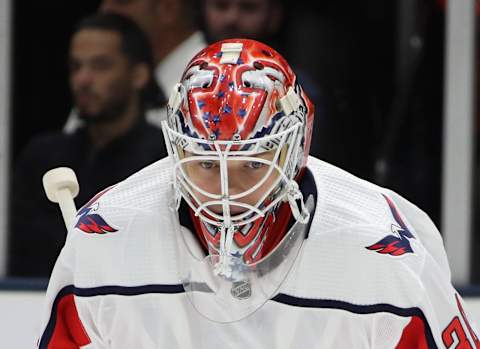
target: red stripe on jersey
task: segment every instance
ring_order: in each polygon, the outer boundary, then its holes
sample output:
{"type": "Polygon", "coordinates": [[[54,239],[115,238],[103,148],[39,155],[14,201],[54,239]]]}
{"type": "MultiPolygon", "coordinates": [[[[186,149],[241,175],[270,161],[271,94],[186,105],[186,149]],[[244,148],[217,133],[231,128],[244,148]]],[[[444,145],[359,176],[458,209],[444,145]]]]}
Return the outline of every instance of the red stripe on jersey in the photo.
{"type": "Polygon", "coordinates": [[[428,344],[426,339],[425,326],[423,320],[417,316],[413,316],[411,320],[408,325],[404,329],[402,335],[395,349],[428,349],[428,344]]]}
{"type": "Polygon", "coordinates": [[[80,347],[92,343],[78,315],[73,294],[65,295],[58,303],[56,322],[50,342],[47,348],[50,349],[79,349],[80,347]]]}
{"type": "Polygon", "coordinates": [[[455,294],[457,305],[462,317],[473,340],[474,344],[477,349],[480,349],[480,342],[476,334],[472,328],[463,308],[460,298],[458,294],[455,294]]]}

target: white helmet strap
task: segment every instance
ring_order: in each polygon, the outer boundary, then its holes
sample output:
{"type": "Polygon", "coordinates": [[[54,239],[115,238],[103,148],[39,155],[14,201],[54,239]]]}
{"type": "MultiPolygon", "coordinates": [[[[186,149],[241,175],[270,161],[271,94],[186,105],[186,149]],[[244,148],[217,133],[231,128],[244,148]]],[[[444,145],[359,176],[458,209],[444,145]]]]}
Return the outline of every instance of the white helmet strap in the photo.
{"type": "Polygon", "coordinates": [[[310,216],[309,212],[305,206],[302,193],[299,188],[298,183],[294,180],[290,180],[287,189],[287,198],[293,215],[296,220],[305,225],[309,220],[310,216]],[[300,201],[300,209],[298,203],[300,201]]]}
{"type": "Polygon", "coordinates": [[[222,56],[220,60],[221,65],[222,64],[237,64],[239,58],[243,48],[243,43],[223,43],[221,47],[222,56]]]}
{"type": "Polygon", "coordinates": [[[286,94],[279,100],[283,111],[285,115],[289,115],[293,112],[298,110],[302,104],[301,100],[295,92],[293,88],[294,87],[289,87],[289,88],[286,94]]]}

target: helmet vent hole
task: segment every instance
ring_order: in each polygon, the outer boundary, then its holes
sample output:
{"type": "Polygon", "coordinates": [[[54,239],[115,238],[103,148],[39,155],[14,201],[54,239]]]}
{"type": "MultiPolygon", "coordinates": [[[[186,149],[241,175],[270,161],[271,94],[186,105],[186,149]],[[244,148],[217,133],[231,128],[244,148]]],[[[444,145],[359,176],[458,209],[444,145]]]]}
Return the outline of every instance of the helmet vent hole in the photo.
{"type": "Polygon", "coordinates": [[[283,110],[280,100],[277,99],[275,102],[275,107],[277,111],[281,111],[283,110]]]}
{"type": "Polygon", "coordinates": [[[262,52],[265,56],[272,57],[273,56],[272,53],[266,50],[262,50],[262,52]]]}
{"type": "Polygon", "coordinates": [[[259,70],[263,70],[264,69],[264,65],[262,63],[258,62],[254,62],[253,65],[255,68],[255,69],[259,70]]]}

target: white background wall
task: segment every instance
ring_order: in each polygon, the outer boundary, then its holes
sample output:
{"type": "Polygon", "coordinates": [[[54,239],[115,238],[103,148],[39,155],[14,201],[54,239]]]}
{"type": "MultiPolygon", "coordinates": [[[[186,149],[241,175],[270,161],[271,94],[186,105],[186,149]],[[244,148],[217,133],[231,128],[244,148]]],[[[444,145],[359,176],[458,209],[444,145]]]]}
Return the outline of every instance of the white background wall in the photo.
{"type": "MultiPolygon", "coordinates": [[[[28,349],[35,348],[36,342],[40,329],[40,317],[42,312],[44,292],[12,292],[2,291],[0,294],[0,344],[2,348],[28,349]]],[[[472,318],[470,319],[479,329],[480,319],[480,298],[465,298],[466,306],[472,318]]]]}
{"type": "Polygon", "coordinates": [[[2,291],[0,294],[0,344],[1,348],[29,349],[36,348],[36,341],[40,328],[40,317],[42,313],[42,309],[44,296],[44,292],[10,292],[2,291]]]}

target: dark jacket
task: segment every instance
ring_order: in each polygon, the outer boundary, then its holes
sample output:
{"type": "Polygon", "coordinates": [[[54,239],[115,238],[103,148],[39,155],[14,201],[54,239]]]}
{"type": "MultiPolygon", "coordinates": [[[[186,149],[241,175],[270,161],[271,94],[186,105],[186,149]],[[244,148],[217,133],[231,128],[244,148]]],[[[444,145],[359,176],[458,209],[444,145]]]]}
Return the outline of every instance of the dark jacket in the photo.
{"type": "Polygon", "coordinates": [[[42,182],[42,175],[50,169],[62,166],[70,167],[76,172],[81,191],[75,200],[77,210],[99,191],[120,181],[153,162],[167,156],[162,131],[157,127],[148,124],[142,120],[123,136],[99,150],[92,146],[85,128],[79,129],[72,136],[60,132],[41,135],[35,138],[27,145],[16,164],[12,182],[9,221],[9,276],[25,276],[48,277],[56,259],[65,241],[66,231],[58,205],[49,201],[44,192],[42,182]]]}

